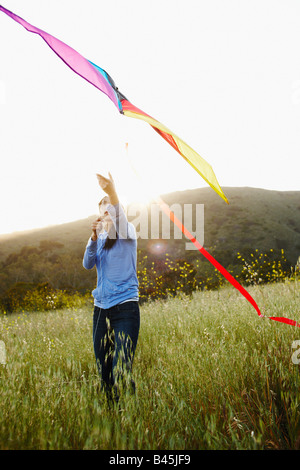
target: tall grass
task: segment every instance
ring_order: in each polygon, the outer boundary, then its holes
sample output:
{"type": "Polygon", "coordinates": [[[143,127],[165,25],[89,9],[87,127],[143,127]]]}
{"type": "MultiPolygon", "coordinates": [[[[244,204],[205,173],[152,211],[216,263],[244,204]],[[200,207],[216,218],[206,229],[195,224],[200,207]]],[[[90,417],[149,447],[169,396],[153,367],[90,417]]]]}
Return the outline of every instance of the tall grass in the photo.
{"type": "MultiPolygon", "coordinates": [[[[141,306],[141,329],[134,364],[134,377],[137,387],[136,397],[123,397],[119,407],[110,410],[100,389],[92,346],[92,310],[88,308],[43,312],[1,315],[0,324],[0,339],[5,343],[7,363],[0,366],[1,413],[0,422],[0,449],[251,449],[295,449],[300,447],[299,392],[299,365],[292,363],[292,342],[300,337],[300,329],[259,318],[247,301],[236,291],[228,286],[216,291],[195,292],[192,297],[171,298],[165,301],[152,301],[141,306]]],[[[266,315],[289,317],[299,321],[300,287],[299,282],[287,282],[248,288],[266,315]]]]}

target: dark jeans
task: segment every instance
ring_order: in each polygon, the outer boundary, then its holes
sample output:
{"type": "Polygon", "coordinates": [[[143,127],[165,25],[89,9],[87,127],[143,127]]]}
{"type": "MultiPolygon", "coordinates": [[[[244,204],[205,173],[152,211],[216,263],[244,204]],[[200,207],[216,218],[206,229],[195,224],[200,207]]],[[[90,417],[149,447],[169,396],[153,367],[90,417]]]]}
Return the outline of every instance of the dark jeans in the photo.
{"type": "Polygon", "coordinates": [[[96,360],[103,387],[107,394],[108,399],[119,400],[121,388],[128,389],[128,385],[132,392],[135,392],[135,384],[131,377],[132,366],[139,333],[140,323],[140,314],[138,301],[130,301],[115,306],[108,309],[101,309],[95,306],[93,320],[93,343],[96,360]]]}

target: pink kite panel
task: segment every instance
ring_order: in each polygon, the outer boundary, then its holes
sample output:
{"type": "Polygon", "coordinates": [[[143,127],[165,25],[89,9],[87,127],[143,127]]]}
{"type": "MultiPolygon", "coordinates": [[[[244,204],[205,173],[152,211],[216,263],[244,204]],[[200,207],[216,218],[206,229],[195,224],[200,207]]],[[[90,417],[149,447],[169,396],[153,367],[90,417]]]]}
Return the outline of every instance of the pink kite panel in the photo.
{"type": "Polygon", "coordinates": [[[108,82],[92,65],[89,61],[72,48],[58,39],[44,31],[30,24],[21,18],[0,5],[0,10],[2,11],[24,27],[27,31],[40,35],[55,53],[75,72],[108,96],[116,106],[119,109],[118,101],[114,90],[108,82]]]}

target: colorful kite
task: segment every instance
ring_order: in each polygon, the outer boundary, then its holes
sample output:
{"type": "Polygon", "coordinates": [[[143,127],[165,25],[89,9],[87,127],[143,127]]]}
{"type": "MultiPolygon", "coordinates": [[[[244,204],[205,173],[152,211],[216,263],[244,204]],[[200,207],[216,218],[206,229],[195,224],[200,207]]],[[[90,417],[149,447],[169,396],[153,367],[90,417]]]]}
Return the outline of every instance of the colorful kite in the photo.
{"type": "Polygon", "coordinates": [[[114,82],[107,72],[85,58],[76,51],[58,39],[40,29],[33,26],[15,14],[0,6],[0,10],[9,16],[29,31],[37,34],[43,38],[50,47],[72,70],[92,84],[97,88],[108,96],[122,114],[131,117],[143,120],[148,123],[192,166],[213,189],[228,203],[227,199],[222,190],[218,182],[211,166],[199,155],[181,139],[166,127],[158,121],[142,111],[130,103],[123,94],[119,91],[114,82]]]}
{"type": "MultiPolygon", "coordinates": [[[[124,95],[119,91],[114,82],[107,72],[82,56],[76,51],[61,41],[49,34],[31,25],[21,18],[0,5],[0,10],[17,22],[30,32],[35,33],[42,37],[54,52],[75,72],[108,96],[122,114],[131,117],[143,120],[152,126],[153,129],[159,134],[183,157],[222,198],[228,203],[227,199],[218,183],[212,167],[199,155],[183,141],[166,127],[158,121],[145,113],[130,103],[124,95]]],[[[176,225],[180,228],[184,235],[192,241],[200,253],[202,253],[214,266],[251,304],[255,309],[260,317],[263,317],[255,301],[250,295],[232,276],[227,270],[207,252],[174,215],[167,204],[159,197],[160,207],[176,225]]],[[[295,326],[300,327],[300,324],[293,320],[288,319],[284,317],[267,317],[273,320],[295,326]]]]}

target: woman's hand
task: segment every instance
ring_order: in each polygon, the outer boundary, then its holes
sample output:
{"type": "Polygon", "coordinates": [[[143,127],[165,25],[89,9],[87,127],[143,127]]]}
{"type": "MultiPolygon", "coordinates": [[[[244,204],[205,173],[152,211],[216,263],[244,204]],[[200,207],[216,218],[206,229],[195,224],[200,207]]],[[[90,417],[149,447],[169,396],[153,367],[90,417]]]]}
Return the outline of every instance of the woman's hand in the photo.
{"type": "Polygon", "coordinates": [[[92,234],[91,237],[93,241],[96,241],[98,237],[98,233],[101,231],[102,227],[102,221],[101,217],[99,217],[93,222],[91,226],[92,230],[92,234]]]}
{"type": "Polygon", "coordinates": [[[111,174],[109,172],[109,178],[105,178],[104,176],[100,174],[96,174],[99,184],[102,190],[107,193],[108,197],[109,195],[110,202],[112,205],[116,205],[119,202],[115,187],[114,181],[111,174]]]}
{"type": "Polygon", "coordinates": [[[105,178],[104,176],[100,174],[96,174],[100,187],[109,195],[114,192],[115,192],[115,188],[114,181],[110,173],[109,174],[109,178],[105,178]]]}

